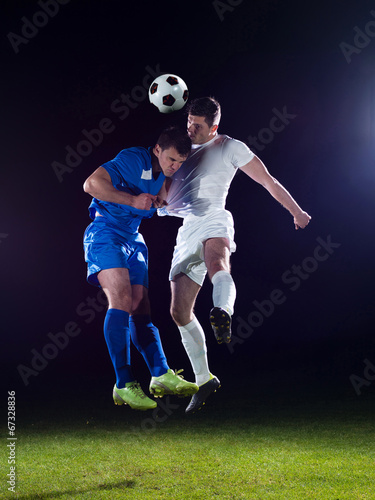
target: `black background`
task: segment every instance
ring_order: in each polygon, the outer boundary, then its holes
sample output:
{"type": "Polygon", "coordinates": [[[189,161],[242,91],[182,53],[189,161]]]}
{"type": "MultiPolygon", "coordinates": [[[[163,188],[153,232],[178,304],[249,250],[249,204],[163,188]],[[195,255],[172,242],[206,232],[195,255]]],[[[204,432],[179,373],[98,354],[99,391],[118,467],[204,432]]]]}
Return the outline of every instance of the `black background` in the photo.
{"type": "MultiPolygon", "coordinates": [[[[233,181],[226,205],[235,218],[237,251],[232,258],[232,272],[238,290],[232,330],[236,336],[239,323],[256,310],[253,300],[264,302],[276,288],[281,290],[286,299],[240,344],[217,346],[207,320],[211,304],[211,285],[206,281],[195,310],[206,331],[211,369],[224,382],[234,379],[240,388],[264,376],[273,387],[281,383],[283,372],[295,381],[306,375],[323,387],[333,381],[341,391],[356,395],[349,376],[363,374],[365,358],[375,363],[373,334],[374,304],[374,256],[375,22],[373,2],[283,2],[274,0],[173,3],[175,2],[69,1],[52,17],[34,16],[43,10],[38,2],[2,2],[2,148],[0,226],[2,364],[6,369],[7,390],[17,389],[22,395],[45,393],[52,386],[57,392],[68,386],[73,392],[105,381],[103,390],[110,393],[113,373],[102,333],[105,309],[99,290],[87,284],[81,238],[89,221],[87,208],[91,198],[81,190],[83,182],[96,168],[126,147],[152,145],[163,127],[173,123],[185,126],[184,111],[162,116],[139,89],[151,69],[179,75],[186,81],[192,98],[211,94],[221,102],[223,113],[219,131],[246,142],[269,125],[276,109],[296,116],[261,150],[253,149],[313,219],[307,229],[295,232],[291,216],[261,187],[239,172],[233,181]],[[52,167],[53,162],[65,163],[67,145],[74,149],[85,138],[82,131],[96,129],[104,118],[111,120],[113,130],[74,168],[59,179],[52,167]],[[69,339],[66,347],[49,351],[51,359],[32,367],[33,357],[52,343],[49,335],[63,331],[71,321],[79,334],[69,339]],[[9,32],[21,36],[25,19],[45,24],[15,51],[9,39],[9,32]],[[285,272],[303,263],[313,266],[294,291],[282,278],[285,272]],[[338,244],[325,261],[313,263],[311,258],[319,245],[318,238],[338,244]],[[366,30],[372,35],[346,58],[340,43],[355,44],[356,28],[366,30]],[[123,93],[137,97],[127,115],[114,112],[114,103],[123,93]],[[32,369],[23,381],[19,371],[32,369]]],[[[150,293],[154,323],[159,327],[171,368],[185,368],[186,377],[193,377],[177,331],[169,315],[169,265],[180,219],[154,217],[140,226],[150,250],[150,293]]],[[[142,383],[148,384],[148,371],[137,353],[133,352],[134,370],[142,383]]]]}

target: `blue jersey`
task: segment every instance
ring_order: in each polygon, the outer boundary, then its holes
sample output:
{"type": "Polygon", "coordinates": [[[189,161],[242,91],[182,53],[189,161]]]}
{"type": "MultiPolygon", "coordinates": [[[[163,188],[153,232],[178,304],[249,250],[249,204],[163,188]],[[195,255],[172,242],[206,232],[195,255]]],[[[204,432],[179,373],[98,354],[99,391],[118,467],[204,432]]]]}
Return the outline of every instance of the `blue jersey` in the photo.
{"type": "MultiPolygon", "coordinates": [[[[164,174],[161,171],[156,179],[153,177],[151,159],[151,148],[134,147],[123,150],[112,160],[102,165],[110,175],[113,186],[117,189],[135,195],[146,193],[157,195],[161,188],[165,178],[164,174]]],[[[93,198],[89,208],[90,217],[94,220],[96,211],[97,212],[116,225],[121,225],[121,228],[131,234],[136,234],[142,219],[151,217],[156,211],[155,207],[148,210],[142,210],[126,205],[103,201],[93,198]]]]}

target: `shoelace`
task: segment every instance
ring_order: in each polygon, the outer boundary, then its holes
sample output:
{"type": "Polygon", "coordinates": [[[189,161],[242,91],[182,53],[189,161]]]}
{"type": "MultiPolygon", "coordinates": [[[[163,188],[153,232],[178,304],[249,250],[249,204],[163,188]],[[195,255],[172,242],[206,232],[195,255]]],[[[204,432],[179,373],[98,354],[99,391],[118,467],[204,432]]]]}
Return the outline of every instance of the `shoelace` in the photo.
{"type": "Polygon", "coordinates": [[[179,369],[181,370],[175,370],[175,375],[182,379],[183,379],[185,378],[181,375],[178,375],[184,371],[184,369],[179,369]]]}
{"type": "Polygon", "coordinates": [[[143,398],[147,397],[146,396],[143,391],[139,383],[138,382],[134,382],[130,387],[129,385],[129,389],[139,397],[143,398]]]}

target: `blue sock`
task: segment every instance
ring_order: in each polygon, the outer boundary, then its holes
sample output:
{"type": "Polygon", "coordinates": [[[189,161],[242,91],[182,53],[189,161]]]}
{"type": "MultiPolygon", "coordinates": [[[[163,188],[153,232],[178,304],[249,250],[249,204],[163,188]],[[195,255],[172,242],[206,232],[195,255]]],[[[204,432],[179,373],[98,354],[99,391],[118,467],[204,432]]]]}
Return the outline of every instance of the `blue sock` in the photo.
{"type": "Polygon", "coordinates": [[[149,315],[132,315],[129,320],[129,325],[132,341],[136,348],[142,355],[147,365],[152,376],[155,377],[165,374],[169,368],[162,346],[158,329],[153,324],[149,315]]]}
{"type": "Polygon", "coordinates": [[[116,376],[116,386],[119,388],[124,388],[126,383],[134,380],[131,369],[130,362],[130,342],[129,319],[129,313],[118,309],[108,309],[106,315],[104,323],[104,334],[116,376]]]}

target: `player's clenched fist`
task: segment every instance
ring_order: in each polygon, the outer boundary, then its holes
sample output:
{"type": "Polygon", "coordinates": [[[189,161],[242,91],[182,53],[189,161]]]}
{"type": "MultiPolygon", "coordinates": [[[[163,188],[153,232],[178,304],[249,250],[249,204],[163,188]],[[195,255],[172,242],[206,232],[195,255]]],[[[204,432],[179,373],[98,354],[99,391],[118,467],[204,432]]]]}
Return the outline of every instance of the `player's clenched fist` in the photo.
{"type": "Polygon", "coordinates": [[[158,195],[157,194],[153,203],[153,207],[156,208],[161,208],[169,204],[163,199],[163,198],[158,195]]]}
{"type": "Polygon", "coordinates": [[[148,193],[142,193],[134,197],[133,204],[134,208],[136,208],[142,210],[149,210],[153,206],[153,202],[155,201],[157,197],[148,193]]]}
{"type": "Polygon", "coordinates": [[[295,228],[297,231],[300,227],[302,229],[306,227],[311,219],[311,216],[305,212],[303,210],[301,213],[295,216],[294,215],[294,220],[295,228]]]}

